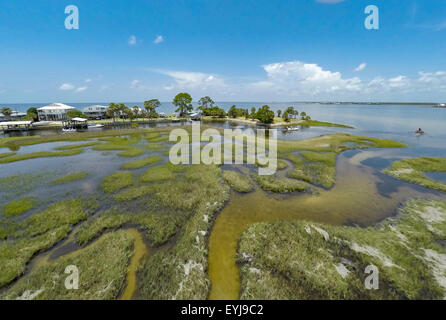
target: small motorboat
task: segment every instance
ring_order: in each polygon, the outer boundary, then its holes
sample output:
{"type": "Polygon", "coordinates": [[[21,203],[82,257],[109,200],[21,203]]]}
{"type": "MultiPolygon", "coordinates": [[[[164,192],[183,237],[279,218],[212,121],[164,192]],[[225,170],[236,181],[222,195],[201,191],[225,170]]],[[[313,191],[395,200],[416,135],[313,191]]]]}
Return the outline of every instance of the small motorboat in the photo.
{"type": "Polygon", "coordinates": [[[297,127],[286,127],[286,130],[289,131],[297,131],[300,129],[297,127]]]}
{"type": "Polygon", "coordinates": [[[76,128],[68,127],[63,127],[62,130],[62,132],[76,132],[76,128]]]}
{"type": "Polygon", "coordinates": [[[102,128],[105,126],[101,124],[89,123],[88,125],[88,129],[101,128],[102,128]]]}
{"type": "Polygon", "coordinates": [[[419,135],[423,135],[425,132],[420,128],[416,130],[415,133],[415,134],[419,135]]]}

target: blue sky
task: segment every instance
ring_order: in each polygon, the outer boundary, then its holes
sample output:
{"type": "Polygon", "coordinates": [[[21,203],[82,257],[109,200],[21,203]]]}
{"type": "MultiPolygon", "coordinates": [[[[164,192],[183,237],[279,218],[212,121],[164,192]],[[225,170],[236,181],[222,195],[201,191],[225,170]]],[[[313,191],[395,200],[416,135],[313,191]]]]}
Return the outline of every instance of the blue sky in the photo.
{"type": "Polygon", "coordinates": [[[152,97],[169,102],[177,92],[188,91],[196,101],[203,95],[209,95],[217,101],[305,101],[321,100],[388,101],[446,101],[446,2],[442,0],[228,0],[137,0],[129,1],[107,0],[27,0],[1,0],[0,8],[0,103],[45,102],[141,101],[152,97]],[[379,9],[380,30],[366,30],[364,8],[369,5],[376,5],[379,9]],[[73,4],[79,8],[79,30],[67,30],[64,25],[66,6],[73,4]]]}

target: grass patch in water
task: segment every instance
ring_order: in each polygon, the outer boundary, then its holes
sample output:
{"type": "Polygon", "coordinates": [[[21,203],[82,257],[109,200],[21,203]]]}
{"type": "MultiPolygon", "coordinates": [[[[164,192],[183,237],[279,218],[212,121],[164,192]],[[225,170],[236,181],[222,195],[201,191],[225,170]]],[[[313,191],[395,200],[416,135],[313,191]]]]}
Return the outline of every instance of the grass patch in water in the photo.
{"type": "Polygon", "coordinates": [[[16,200],[10,202],[4,205],[2,210],[3,216],[9,217],[14,216],[18,216],[31,209],[35,206],[36,200],[34,197],[23,197],[23,198],[16,200]]]}
{"type": "Polygon", "coordinates": [[[179,236],[174,245],[165,247],[155,252],[143,267],[140,273],[139,291],[142,299],[206,299],[208,295],[210,284],[207,272],[207,256],[208,252],[207,241],[207,236],[210,231],[214,215],[223,205],[229,196],[229,187],[223,183],[220,174],[220,170],[217,166],[207,165],[192,165],[186,167],[185,174],[175,181],[164,183],[165,197],[161,204],[166,205],[173,200],[172,209],[181,208],[189,213],[186,219],[177,232],[179,236]],[[157,279],[156,283],[149,279],[157,279]]]}
{"type": "Polygon", "coordinates": [[[259,184],[263,190],[279,193],[298,192],[302,192],[307,189],[307,185],[301,181],[296,180],[287,178],[279,178],[272,176],[268,176],[254,175],[254,177],[259,184]]]}
{"type": "Polygon", "coordinates": [[[314,120],[304,120],[300,122],[297,124],[302,126],[317,127],[336,127],[345,128],[354,129],[354,127],[346,125],[333,123],[320,121],[314,120]]]}
{"type": "Polygon", "coordinates": [[[280,170],[286,169],[288,167],[288,163],[285,160],[279,159],[277,161],[277,169],[280,170]]]}
{"type": "Polygon", "coordinates": [[[148,144],[143,145],[145,148],[151,151],[158,152],[163,151],[164,147],[164,146],[165,145],[161,144],[150,143],[148,144]]]}
{"type": "Polygon", "coordinates": [[[234,171],[223,171],[222,173],[222,177],[227,184],[235,190],[242,193],[250,192],[253,188],[253,184],[250,178],[247,176],[234,171]]]}
{"type": "Polygon", "coordinates": [[[334,152],[338,153],[348,149],[363,148],[369,148],[373,147],[378,148],[399,148],[406,147],[406,145],[392,140],[375,138],[371,137],[356,136],[345,133],[337,133],[335,134],[325,135],[305,140],[278,140],[278,144],[277,147],[278,153],[287,153],[299,150],[304,151],[327,152],[334,152]],[[348,147],[348,143],[354,144],[348,147]]]}
{"type": "Polygon", "coordinates": [[[171,170],[169,166],[157,166],[159,167],[154,167],[147,170],[139,179],[143,182],[157,182],[169,180],[174,180],[176,176],[174,172],[171,170]]]}
{"type": "Polygon", "coordinates": [[[35,214],[21,222],[16,222],[11,228],[16,232],[8,235],[8,241],[0,242],[0,264],[1,268],[0,277],[0,288],[6,285],[22,274],[28,261],[36,254],[52,247],[59,241],[66,237],[72,226],[81,221],[87,219],[88,215],[97,208],[97,204],[94,200],[78,199],[68,199],[55,204],[43,211],[35,214]]]}
{"type": "Polygon", "coordinates": [[[153,132],[145,135],[144,137],[148,142],[155,143],[164,141],[168,141],[168,136],[164,135],[160,135],[162,134],[159,132],[153,132]]]}
{"type": "Polygon", "coordinates": [[[87,171],[83,171],[81,172],[77,172],[69,174],[60,178],[56,179],[51,182],[54,184],[62,184],[66,183],[83,179],[87,177],[89,173],[87,171]]]}
{"type": "Polygon", "coordinates": [[[3,158],[5,158],[11,156],[16,155],[16,152],[8,152],[4,153],[0,153],[0,159],[3,158]]]}
{"type": "Polygon", "coordinates": [[[114,200],[122,202],[127,202],[144,196],[150,194],[154,193],[156,189],[151,185],[142,185],[140,186],[135,186],[127,188],[124,190],[114,195],[114,200]]]}
{"type": "Polygon", "coordinates": [[[148,211],[137,213],[123,213],[116,210],[118,209],[112,209],[99,214],[93,219],[88,221],[80,227],[76,235],[77,242],[83,245],[89,242],[107,230],[112,230],[117,229],[125,225],[137,225],[143,229],[145,237],[150,241],[153,246],[158,246],[164,243],[178,231],[179,226],[184,223],[186,216],[177,213],[165,214],[154,214],[148,211]]]}
{"type": "Polygon", "coordinates": [[[446,294],[445,276],[446,268],[445,260],[446,248],[436,241],[446,235],[446,203],[430,201],[409,201],[395,218],[389,218],[375,227],[363,228],[325,225],[302,221],[290,222],[259,223],[251,226],[242,234],[236,259],[241,266],[241,299],[411,299],[442,299],[446,294]],[[370,264],[379,268],[379,290],[367,290],[363,282],[370,275],[364,272],[370,264]]]}
{"type": "Polygon", "coordinates": [[[296,166],[288,175],[292,178],[299,179],[315,185],[323,186],[325,188],[330,188],[334,185],[336,172],[335,168],[337,155],[346,150],[360,148],[400,148],[406,146],[398,142],[386,139],[381,139],[369,137],[354,136],[344,133],[336,133],[338,134],[325,135],[318,137],[305,140],[293,141],[278,141],[278,151],[281,157],[290,161],[296,166]],[[296,151],[300,151],[300,155],[295,154],[296,151]]]}
{"type": "Polygon", "coordinates": [[[109,151],[122,150],[121,152],[117,153],[118,156],[127,157],[135,157],[143,154],[145,152],[144,151],[138,148],[130,146],[123,144],[114,144],[107,143],[103,144],[97,145],[92,149],[99,151],[109,151]]]}
{"type": "Polygon", "coordinates": [[[119,231],[112,233],[106,234],[97,241],[85,248],[51,262],[34,270],[16,283],[1,295],[0,299],[75,300],[105,300],[116,299],[123,288],[125,284],[128,263],[132,254],[133,239],[123,231],[119,231]],[[78,269],[80,278],[78,290],[67,290],[65,286],[65,279],[69,276],[65,272],[66,267],[74,264],[78,269]]]}
{"type": "Polygon", "coordinates": [[[15,155],[4,158],[0,158],[0,163],[8,163],[25,160],[32,159],[50,157],[55,157],[68,156],[80,154],[83,150],[81,149],[72,149],[74,150],[69,150],[57,152],[45,151],[15,155]]]}
{"type": "Polygon", "coordinates": [[[88,142],[80,144],[75,144],[60,146],[53,149],[55,150],[69,150],[83,148],[100,144],[100,142],[94,141],[90,142],[88,142]]]}
{"type": "Polygon", "coordinates": [[[144,159],[132,161],[124,163],[121,167],[121,169],[138,169],[143,167],[146,166],[157,163],[163,160],[162,159],[162,158],[158,156],[151,156],[144,158],[144,159]]]}
{"type": "Polygon", "coordinates": [[[102,183],[101,181],[100,188],[106,193],[113,193],[117,191],[130,186],[133,185],[133,175],[131,172],[125,171],[117,171],[103,178],[102,183]]]}
{"type": "Polygon", "coordinates": [[[446,185],[444,183],[430,178],[425,175],[426,172],[446,172],[446,158],[435,158],[422,157],[416,158],[406,159],[394,162],[390,168],[383,171],[385,173],[397,178],[423,186],[427,188],[438,190],[446,193],[446,185]]]}

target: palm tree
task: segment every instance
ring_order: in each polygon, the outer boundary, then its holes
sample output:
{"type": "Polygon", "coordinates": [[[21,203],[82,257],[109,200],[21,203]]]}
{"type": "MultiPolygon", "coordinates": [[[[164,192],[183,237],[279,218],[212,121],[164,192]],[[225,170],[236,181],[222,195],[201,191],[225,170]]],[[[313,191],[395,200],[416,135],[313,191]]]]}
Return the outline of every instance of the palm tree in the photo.
{"type": "Polygon", "coordinates": [[[12,114],[12,110],[8,107],[3,107],[1,110],[1,112],[4,116],[6,119],[10,120],[10,118],[12,114]]]}
{"type": "Polygon", "coordinates": [[[282,111],[279,109],[277,112],[277,116],[280,118],[282,114],[282,111]]]}

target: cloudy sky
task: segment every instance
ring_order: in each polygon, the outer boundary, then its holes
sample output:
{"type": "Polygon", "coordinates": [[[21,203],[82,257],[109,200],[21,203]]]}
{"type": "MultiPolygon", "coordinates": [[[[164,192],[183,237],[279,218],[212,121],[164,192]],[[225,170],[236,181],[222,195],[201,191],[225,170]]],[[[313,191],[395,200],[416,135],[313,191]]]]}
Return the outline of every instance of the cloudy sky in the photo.
{"type": "Polygon", "coordinates": [[[84,102],[141,101],[151,98],[170,101],[177,92],[188,91],[196,101],[203,95],[209,95],[218,101],[312,101],[317,100],[348,101],[446,101],[446,2],[442,0],[170,0],[94,0],[53,1],[49,0],[1,0],[0,8],[0,103],[37,102],[84,102]],[[371,3],[379,8],[379,30],[369,30],[364,27],[365,9],[371,3]],[[65,29],[65,7],[71,3],[79,8],[79,30],[65,29]]]}

